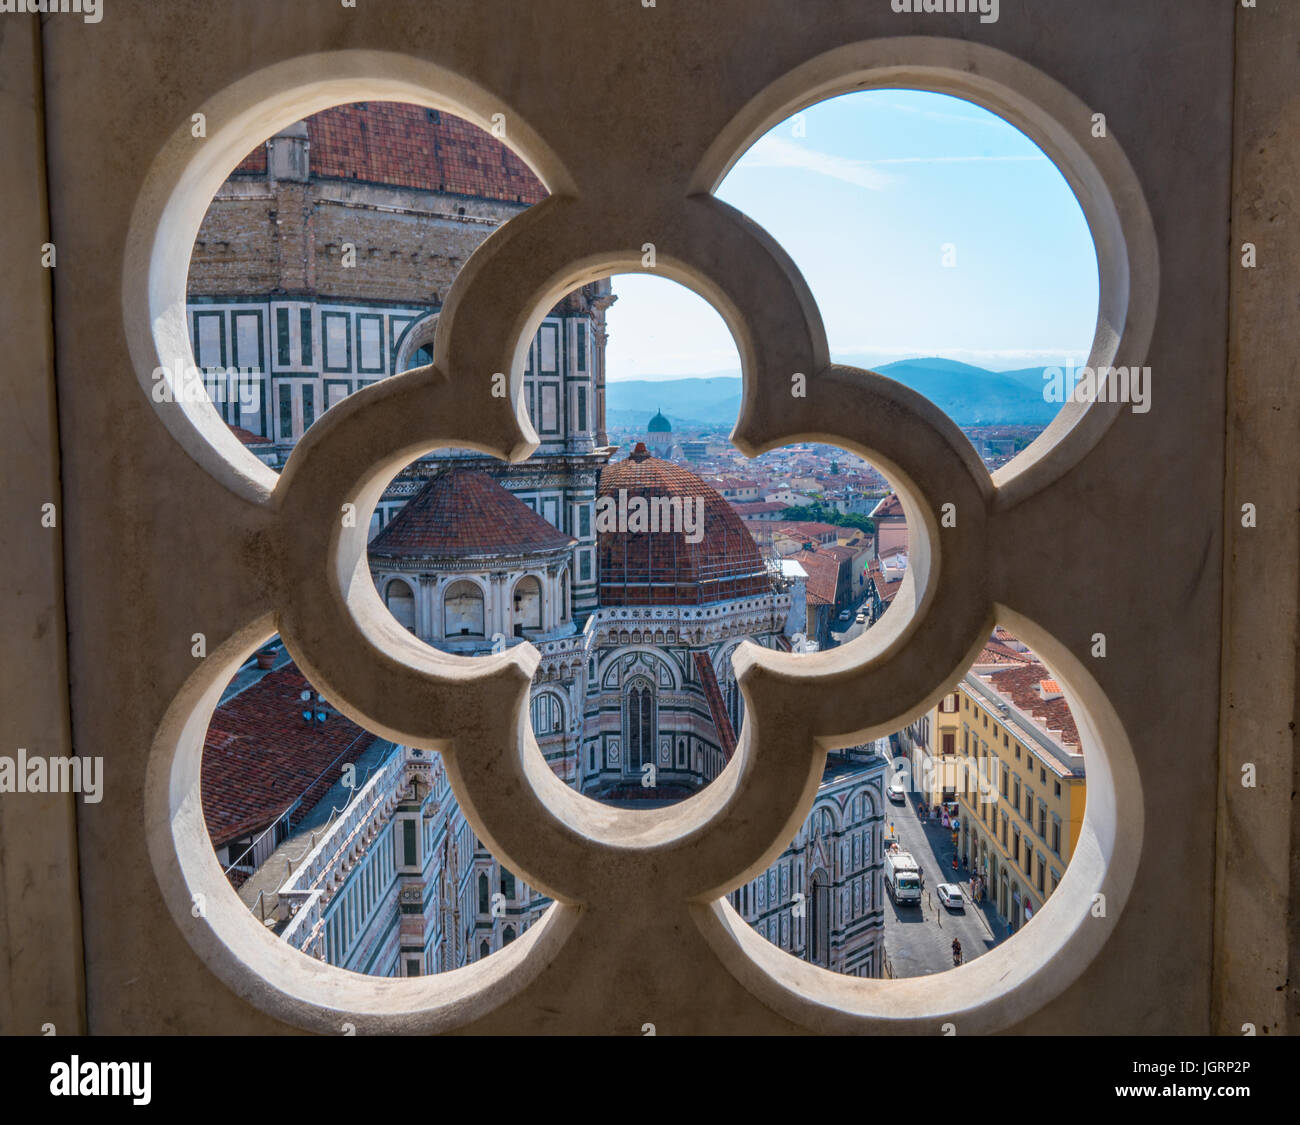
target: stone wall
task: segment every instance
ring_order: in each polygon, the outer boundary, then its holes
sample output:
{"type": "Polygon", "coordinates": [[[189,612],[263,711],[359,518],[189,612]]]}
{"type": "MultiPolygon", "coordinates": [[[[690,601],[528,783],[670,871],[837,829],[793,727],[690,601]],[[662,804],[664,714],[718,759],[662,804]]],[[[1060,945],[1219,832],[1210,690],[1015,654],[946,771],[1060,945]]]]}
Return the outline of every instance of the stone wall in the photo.
{"type": "Polygon", "coordinates": [[[262,294],[277,291],[353,300],[414,301],[440,306],[462,264],[495,227],[525,207],[401,188],[322,180],[300,183],[240,176],[223,186],[206,213],[196,239],[188,286],[190,295],[262,294]],[[355,266],[347,269],[342,262],[344,243],[355,248],[355,266]],[[400,208],[401,214],[379,208],[400,208]]]}

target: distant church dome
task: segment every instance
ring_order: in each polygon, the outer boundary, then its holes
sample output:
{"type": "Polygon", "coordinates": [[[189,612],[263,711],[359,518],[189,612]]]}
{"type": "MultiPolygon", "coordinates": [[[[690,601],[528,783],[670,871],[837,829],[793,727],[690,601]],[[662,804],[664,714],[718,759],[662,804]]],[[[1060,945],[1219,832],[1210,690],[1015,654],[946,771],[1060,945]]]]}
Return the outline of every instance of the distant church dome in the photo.
{"type": "Polygon", "coordinates": [[[672,429],[668,420],[662,413],[657,411],[647,426],[647,433],[671,433],[672,429]]]}
{"type": "Polygon", "coordinates": [[[609,464],[602,473],[598,490],[598,595],[601,606],[700,605],[772,592],[765,563],[753,538],[730,503],[689,469],[651,456],[643,443],[639,443],[627,459],[609,464]],[[599,512],[600,499],[608,497],[621,506],[620,492],[629,503],[634,498],[681,500],[679,509],[687,509],[686,518],[693,520],[697,509],[696,498],[703,498],[703,537],[682,531],[602,530],[599,512]]]}

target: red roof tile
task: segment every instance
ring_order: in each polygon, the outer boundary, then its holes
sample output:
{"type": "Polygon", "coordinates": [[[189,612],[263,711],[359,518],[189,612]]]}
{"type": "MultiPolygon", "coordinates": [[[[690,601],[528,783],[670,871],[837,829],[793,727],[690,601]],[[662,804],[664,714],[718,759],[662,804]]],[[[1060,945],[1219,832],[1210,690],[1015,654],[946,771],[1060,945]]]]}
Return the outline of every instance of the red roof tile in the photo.
{"type": "Polygon", "coordinates": [[[819,539],[828,535],[836,538],[846,529],[839,526],[817,521],[788,521],[775,525],[775,531],[787,532],[797,536],[809,537],[819,539]]]}
{"type": "Polygon", "coordinates": [[[886,580],[879,560],[872,560],[868,567],[868,571],[878,596],[882,602],[888,604],[892,602],[902,584],[902,578],[891,580],[886,580]]]}
{"type": "Polygon", "coordinates": [[[827,553],[802,550],[786,557],[803,566],[808,573],[806,588],[810,599],[816,604],[835,604],[839,585],[840,563],[838,559],[827,553]]]}
{"type": "Polygon", "coordinates": [[[1031,655],[1015,650],[998,640],[990,640],[984,647],[975,662],[979,665],[992,664],[1018,665],[1022,666],[1035,662],[1035,658],[1031,655]]]}
{"type": "Polygon", "coordinates": [[[898,496],[894,492],[890,494],[878,503],[870,514],[872,518],[905,518],[905,514],[898,496]]]}
{"type": "Polygon", "coordinates": [[[248,430],[229,423],[228,427],[241,442],[247,446],[270,446],[274,444],[271,439],[255,434],[248,430]]]}
{"type": "Polygon", "coordinates": [[[640,442],[627,459],[607,465],[601,475],[598,495],[617,498],[620,491],[626,489],[628,497],[679,498],[694,505],[696,496],[704,499],[703,538],[692,544],[683,532],[600,532],[598,542],[599,599],[602,605],[697,605],[770,592],[771,582],[758,547],[734,508],[696,474],[676,464],[651,457],[640,442]]]}
{"type": "Polygon", "coordinates": [[[1036,661],[1022,667],[1010,667],[982,675],[996,690],[1005,695],[1022,711],[1031,716],[1045,730],[1058,734],[1059,740],[1065,746],[1079,746],[1079,737],[1076,723],[1064,697],[1044,702],[1039,693],[1038,686],[1049,674],[1040,662],[1036,661]]]}
{"type": "Polygon", "coordinates": [[[820,552],[831,556],[841,561],[852,561],[860,552],[856,551],[851,547],[839,545],[826,545],[819,548],[820,552]]]}
{"type": "Polygon", "coordinates": [[[575,541],[524,504],[487,474],[473,469],[451,469],[428,482],[377,535],[368,546],[370,555],[383,558],[430,558],[459,559],[513,555],[567,548],[575,541]]]}
{"type": "Polygon", "coordinates": [[[303,813],[315,805],[338,779],[341,765],[357,759],[377,738],[339,714],[331,712],[325,723],[305,723],[300,693],[312,687],[292,664],[266,674],[216,708],[206,733],[201,764],[201,801],[209,834],[215,847],[270,825],[301,796],[303,813]]]}
{"type": "MultiPolygon", "coordinates": [[[[347,104],[327,109],[306,119],[310,147],[309,165],[313,178],[345,179],[529,204],[543,200],[548,193],[526,164],[505,145],[482,129],[462,119],[408,103],[370,102],[347,104]]],[[[235,170],[242,173],[266,174],[266,147],[260,144],[235,170]]]]}
{"type": "Polygon", "coordinates": [[[783,511],[789,506],[778,502],[748,501],[743,502],[731,500],[729,502],[739,515],[743,518],[747,516],[760,515],[783,511]]]}

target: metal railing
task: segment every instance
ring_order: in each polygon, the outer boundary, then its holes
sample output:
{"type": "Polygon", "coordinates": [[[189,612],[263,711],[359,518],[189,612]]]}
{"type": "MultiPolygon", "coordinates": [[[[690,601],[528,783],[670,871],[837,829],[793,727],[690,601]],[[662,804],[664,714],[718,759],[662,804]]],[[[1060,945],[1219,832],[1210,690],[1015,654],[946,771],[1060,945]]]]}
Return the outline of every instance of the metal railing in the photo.
{"type": "Polygon", "coordinates": [[[333,809],[326,824],[313,831],[307,848],[300,856],[287,860],[285,882],[276,893],[278,899],[289,899],[294,913],[280,938],[303,949],[317,938],[322,918],[321,899],[325,893],[321,884],[334,873],[349,845],[382,806],[382,795],[405,767],[408,760],[407,752],[395,753],[363,784],[355,788],[343,809],[333,809]]]}
{"type": "Polygon", "coordinates": [[[255,872],[273,853],[278,843],[273,837],[269,845],[264,845],[264,841],[275,832],[282,821],[286,821],[286,835],[288,826],[287,818],[300,806],[302,799],[301,795],[265,829],[253,841],[239,856],[223,869],[223,874],[229,877],[230,872],[238,868],[251,867],[255,872]],[[246,865],[243,860],[252,853],[252,861],[246,865]]]}

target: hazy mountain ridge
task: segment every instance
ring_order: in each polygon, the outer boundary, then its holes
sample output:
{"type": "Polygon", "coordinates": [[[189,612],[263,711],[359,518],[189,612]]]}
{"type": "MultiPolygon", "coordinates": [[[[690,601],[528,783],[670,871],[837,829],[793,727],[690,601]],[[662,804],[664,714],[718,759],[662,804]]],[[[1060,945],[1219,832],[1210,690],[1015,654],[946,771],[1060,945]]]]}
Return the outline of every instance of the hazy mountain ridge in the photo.
{"type": "MultiPolygon", "coordinates": [[[[1055,415],[1059,405],[1043,400],[1043,368],[1036,367],[996,373],[976,366],[935,357],[894,362],[877,367],[878,372],[917,391],[944,410],[958,425],[1046,425],[1055,415]]],[[[612,426],[643,427],[656,410],[661,410],[674,426],[731,426],[739,414],[742,382],[737,374],[676,379],[612,381],[607,383],[607,420],[612,426]]]]}

